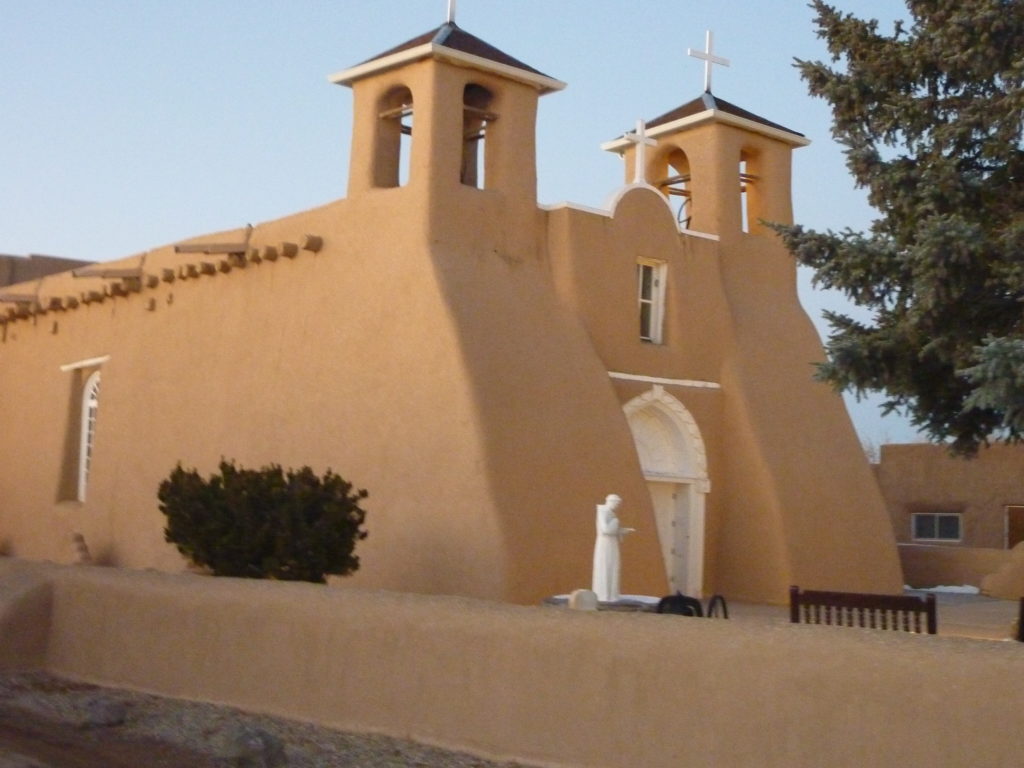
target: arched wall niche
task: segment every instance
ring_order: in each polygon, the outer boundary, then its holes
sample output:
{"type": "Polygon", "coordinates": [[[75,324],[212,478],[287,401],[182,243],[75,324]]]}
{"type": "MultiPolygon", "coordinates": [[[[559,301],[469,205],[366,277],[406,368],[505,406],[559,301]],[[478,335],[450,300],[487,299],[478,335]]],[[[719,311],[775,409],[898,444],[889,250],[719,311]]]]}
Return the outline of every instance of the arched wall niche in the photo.
{"type": "Polygon", "coordinates": [[[699,481],[702,494],[711,491],[708,477],[706,448],[699,428],[691,413],[678,399],[666,392],[663,386],[655,385],[652,389],[626,403],[623,410],[632,429],[645,474],[672,479],[699,481]]]}

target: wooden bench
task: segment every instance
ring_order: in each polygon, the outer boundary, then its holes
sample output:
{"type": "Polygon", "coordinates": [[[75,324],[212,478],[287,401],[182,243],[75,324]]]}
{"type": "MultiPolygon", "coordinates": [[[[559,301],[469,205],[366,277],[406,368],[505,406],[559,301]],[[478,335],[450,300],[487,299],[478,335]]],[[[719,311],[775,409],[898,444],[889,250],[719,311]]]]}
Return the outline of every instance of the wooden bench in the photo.
{"type": "Polygon", "coordinates": [[[858,593],[801,590],[794,585],[790,589],[790,619],[792,623],[816,624],[867,628],[933,634],[937,633],[936,597],[932,593],[926,597],[882,595],[858,593]]]}

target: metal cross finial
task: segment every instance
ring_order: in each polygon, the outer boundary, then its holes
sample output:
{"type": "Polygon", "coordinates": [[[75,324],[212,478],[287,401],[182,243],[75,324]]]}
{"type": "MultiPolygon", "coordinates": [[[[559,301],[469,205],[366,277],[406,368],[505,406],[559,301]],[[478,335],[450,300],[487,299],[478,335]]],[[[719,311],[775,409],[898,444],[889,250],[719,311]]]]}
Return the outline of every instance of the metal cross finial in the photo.
{"type": "Polygon", "coordinates": [[[448,0],[447,23],[454,23],[455,19],[457,4],[457,0],[448,0]]]}
{"type": "Polygon", "coordinates": [[[704,90],[707,94],[711,92],[712,74],[712,65],[717,64],[724,66],[730,66],[730,60],[712,54],[712,31],[706,30],[706,43],[704,51],[699,51],[689,48],[687,52],[689,56],[704,60],[704,90]]]}
{"type": "Polygon", "coordinates": [[[646,126],[644,120],[638,120],[636,124],[636,129],[634,133],[627,133],[624,138],[628,141],[636,145],[634,183],[639,184],[643,184],[647,183],[646,174],[646,146],[657,146],[657,140],[647,137],[646,130],[646,126]]]}

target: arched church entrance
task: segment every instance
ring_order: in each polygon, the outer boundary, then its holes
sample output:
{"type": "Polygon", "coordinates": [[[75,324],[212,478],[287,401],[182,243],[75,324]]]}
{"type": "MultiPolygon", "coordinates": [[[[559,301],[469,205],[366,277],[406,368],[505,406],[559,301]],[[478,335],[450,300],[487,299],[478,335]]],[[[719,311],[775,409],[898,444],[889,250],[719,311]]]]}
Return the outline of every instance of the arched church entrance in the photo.
{"type": "Polygon", "coordinates": [[[693,596],[702,596],[705,534],[705,498],[710,489],[705,448],[699,429],[691,414],[680,401],[666,392],[662,386],[656,385],[650,391],[631,400],[624,407],[653,504],[658,536],[671,589],[693,596]]]}

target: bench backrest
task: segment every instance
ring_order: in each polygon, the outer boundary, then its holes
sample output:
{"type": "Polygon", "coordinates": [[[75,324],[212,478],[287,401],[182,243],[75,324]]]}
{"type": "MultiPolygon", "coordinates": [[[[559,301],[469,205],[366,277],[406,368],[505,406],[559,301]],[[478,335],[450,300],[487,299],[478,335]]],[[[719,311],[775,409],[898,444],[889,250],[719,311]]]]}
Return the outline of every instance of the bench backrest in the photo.
{"type": "Polygon", "coordinates": [[[892,630],[932,634],[937,634],[937,619],[935,594],[930,594],[925,598],[909,596],[877,595],[873,594],[801,590],[793,585],[790,589],[790,619],[792,623],[818,624],[892,630]]]}

